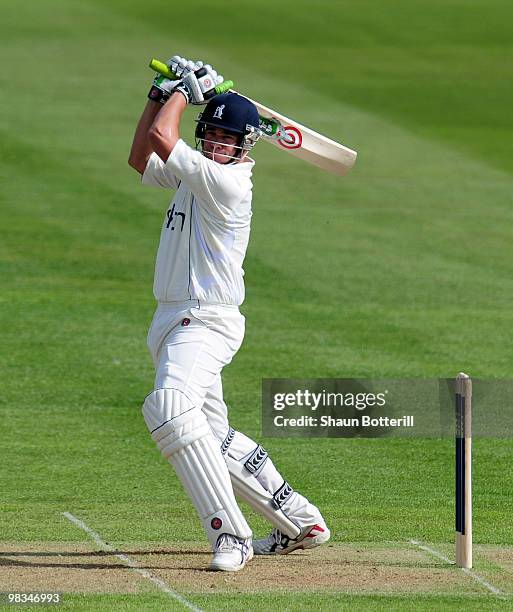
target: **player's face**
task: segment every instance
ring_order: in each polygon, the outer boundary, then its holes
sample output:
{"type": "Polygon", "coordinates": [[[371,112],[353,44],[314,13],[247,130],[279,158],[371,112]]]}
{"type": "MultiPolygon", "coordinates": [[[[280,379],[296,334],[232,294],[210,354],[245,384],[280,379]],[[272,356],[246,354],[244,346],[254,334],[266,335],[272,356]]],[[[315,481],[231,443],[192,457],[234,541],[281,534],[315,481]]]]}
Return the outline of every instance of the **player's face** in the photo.
{"type": "Polygon", "coordinates": [[[230,162],[239,155],[239,148],[237,147],[238,139],[235,135],[228,133],[222,128],[206,127],[205,134],[205,138],[203,144],[203,154],[208,158],[221,164],[225,164],[230,162]]]}

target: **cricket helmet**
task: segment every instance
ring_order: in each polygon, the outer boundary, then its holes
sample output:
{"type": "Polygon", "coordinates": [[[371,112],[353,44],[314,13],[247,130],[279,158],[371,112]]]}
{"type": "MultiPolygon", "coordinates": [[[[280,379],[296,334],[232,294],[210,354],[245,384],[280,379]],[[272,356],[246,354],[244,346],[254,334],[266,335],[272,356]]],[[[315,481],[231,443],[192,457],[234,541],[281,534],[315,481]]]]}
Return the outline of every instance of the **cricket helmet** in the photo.
{"type": "Polygon", "coordinates": [[[202,113],[198,116],[195,134],[197,139],[204,140],[207,126],[221,128],[240,137],[239,145],[243,151],[247,151],[251,149],[261,135],[259,115],[255,105],[248,99],[236,93],[227,92],[213,97],[208,103],[202,113]]]}

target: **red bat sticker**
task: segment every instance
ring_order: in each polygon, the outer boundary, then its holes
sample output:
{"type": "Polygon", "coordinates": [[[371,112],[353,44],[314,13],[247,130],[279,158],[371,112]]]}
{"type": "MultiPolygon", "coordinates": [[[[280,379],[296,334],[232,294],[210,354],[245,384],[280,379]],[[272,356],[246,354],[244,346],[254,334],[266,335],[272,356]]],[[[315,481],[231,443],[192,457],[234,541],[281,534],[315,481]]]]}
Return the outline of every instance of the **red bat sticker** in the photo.
{"type": "Polygon", "coordinates": [[[279,139],[278,141],[281,146],[287,149],[291,149],[300,148],[302,145],[302,141],[303,139],[301,131],[295,126],[284,126],[283,129],[285,132],[285,137],[279,139]]]}

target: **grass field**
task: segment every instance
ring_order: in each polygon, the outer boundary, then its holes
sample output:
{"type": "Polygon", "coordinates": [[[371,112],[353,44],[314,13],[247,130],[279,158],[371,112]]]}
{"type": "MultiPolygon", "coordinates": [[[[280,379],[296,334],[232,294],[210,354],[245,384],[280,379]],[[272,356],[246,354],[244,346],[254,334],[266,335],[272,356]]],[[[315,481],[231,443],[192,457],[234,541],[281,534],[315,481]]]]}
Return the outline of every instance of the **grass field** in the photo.
{"type": "MultiPolygon", "coordinates": [[[[65,598],[61,609],[185,609],[184,604],[114,556],[123,552],[195,607],[206,610],[412,610],[508,609],[513,600],[513,440],[475,440],[474,491],[475,574],[467,574],[450,564],[454,528],[453,445],[449,440],[262,439],[281,471],[322,509],[334,534],[329,547],[278,559],[257,559],[239,576],[215,576],[203,570],[209,558],[200,525],[174,474],[158,456],[140,415],[141,400],[152,389],[153,371],[144,341],[153,310],[152,281],[154,257],[168,193],[143,188],[126,162],[133,132],[150,84],[149,58],[178,54],[208,60],[245,93],[360,151],[356,168],[344,179],[330,176],[261,142],[255,150],[253,233],[246,261],[246,339],[223,378],[233,427],[260,438],[260,380],[275,377],[453,377],[460,369],[487,379],[510,377],[513,318],[513,200],[512,113],[513,5],[505,0],[364,0],[237,3],[196,0],[177,6],[158,0],[30,0],[3,4],[0,34],[3,70],[0,74],[0,265],[2,270],[0,380],[1,429],[0,591],[60,590],[65,598]],[[80,519],[111,548],[103,547],[64,516],[65,511],[80,519]]],[[[264,521],[247,511],[256,534],[268,531],[264,521]]],[[[190,142],[195,111],[188,109],[186,136],[190,142]]]]}

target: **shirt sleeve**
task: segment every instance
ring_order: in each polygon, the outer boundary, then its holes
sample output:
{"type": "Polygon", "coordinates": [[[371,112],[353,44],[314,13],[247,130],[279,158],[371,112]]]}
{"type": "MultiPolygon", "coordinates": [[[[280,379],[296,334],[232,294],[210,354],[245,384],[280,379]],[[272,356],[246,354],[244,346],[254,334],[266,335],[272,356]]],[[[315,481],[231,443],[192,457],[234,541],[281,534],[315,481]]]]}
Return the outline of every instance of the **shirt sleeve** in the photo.
{"type": "Polygon", "coordinates": [[[166,168],[166,165],[154,151],[148,161],[144,172],[141,179],[142,184],[158,187],[176,189],[178,189],[180,182],[179,178],[173,174],[170,170],[166,168]]]}
{"type": "Polygon", "coordinates": [[[199,151],[193,149],[180,139],[175,146],[165,164],[166,175],[174,176],[184,183],[196,197],[200,206],[206,207],[210,212],[223,217],[230,216],[234,207],[238,205],[251,187],[237,176],[232,165],[224,166],[207,158],[199,151]]]}

